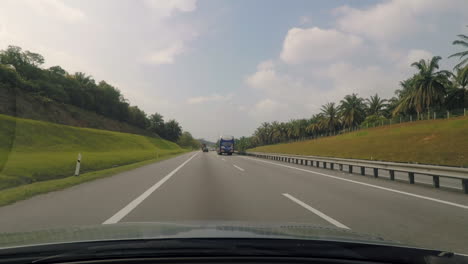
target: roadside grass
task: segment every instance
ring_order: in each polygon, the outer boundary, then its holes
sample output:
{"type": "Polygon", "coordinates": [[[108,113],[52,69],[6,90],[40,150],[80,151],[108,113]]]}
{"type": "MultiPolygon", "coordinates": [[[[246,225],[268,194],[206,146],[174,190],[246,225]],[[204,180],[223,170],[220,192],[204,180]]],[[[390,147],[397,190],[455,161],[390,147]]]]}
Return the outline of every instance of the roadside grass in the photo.
{"type": "Polygon", "coordinates": [[[8,205],[17,201],[24,200],[32,197],[33,196],[59,190],[90,181],[111,176],[115,174],[130,170],[156,162],[171,158],[180,155],[189,151],[190,150],[184,150],[183,152],[173,153],[168,153],[152,159],[112,168],[96,171],[85,173],[78,176],[71,176],[64,178],[39,182],[24,185],[0,191],[0,206],[8,205]]]}
{"type": "Polygon", "coordinates": [[[12,117],[0,114],[0,192],[3,193],[5,189],[27,184],[69,177],[73,175],[78,154],[82,154],[81,173],[103,170],[148,160],[152,160],[180,153],[187,152],[176,144],[162,139],[133,134],[94,129],[74,127],[39,121],[12,117]]]}
{"type": "Polygon", "coordinates": [[[300,142],[263,146],[247,150],[253,152],[264,152],[333,157],[388,161],[455,166],[468,167],[468,116],[445,120],[433,120],[399,124],[367,129],[336,136],[328,137],[300,142]]]}

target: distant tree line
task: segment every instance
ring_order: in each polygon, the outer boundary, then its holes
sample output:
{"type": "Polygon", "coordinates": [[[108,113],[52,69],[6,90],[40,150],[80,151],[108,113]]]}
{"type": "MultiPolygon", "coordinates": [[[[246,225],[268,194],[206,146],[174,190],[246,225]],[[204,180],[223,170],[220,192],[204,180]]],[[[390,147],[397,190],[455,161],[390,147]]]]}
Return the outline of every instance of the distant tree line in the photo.
{"type": "Polygon", "coordinates": [[[184,131],[180,137],[177,142],[181,147],[191,149],[198,149],[201,147],[201,143],[198,140],[194,139],[190,132],[184,131]]]}
{"type": "Polygon", "coordinates": [[[395,96],[389,99],[383,99],[377,94],[365,99],[360,97],[356,94],[346,95],[339,103],[329,102],[322,106],[320,113],[312,115],[310,119],[299,119],[286,122],[264,122],[256,130],[251,137],[242,137],[237,140],[237,149],[241,151],[258,146],[323,135],[333,135],[361,127],[367,127],[371,124],[380,123],[398,117],[414,117],[420,120],[425,113],[448,111],[463,108],[468,108],[468,35],[458,35],[458,39],[451,44],[460,46],[465,49],[448,57],[460,57],[460,62],[454,67],[453,72],[439,69],[439,63],[442,57],[436,56],[428,60],[420,60],[410,65],[418,70],[413,76],[400,82],[400,89],[395,90],[395,96]]]}
{"type": "Polygon", "coordinates": [[[27,93],[43,97],[61,103],[73,105],[86,110],[91,111],[112,119],[128,123],[132,125],[149,131],[171,141],[177,141],[182,134],[182,129],[178,122],[174,120],[164,121],[163,116],[157,113],[153,114],[149,116],[137,106],[131,106],[120,91],[115,87],[104,81],[97,82],[90,76],[81,72],[69,73],[60,66],[55,66],[45,69],[40,66],[44,64],[44,57],[40,54],[22,50],[22,48],[15,46],[10,46],[6,49],[0,51],[0,84],[8,89],[19,89],[27,93]]]}

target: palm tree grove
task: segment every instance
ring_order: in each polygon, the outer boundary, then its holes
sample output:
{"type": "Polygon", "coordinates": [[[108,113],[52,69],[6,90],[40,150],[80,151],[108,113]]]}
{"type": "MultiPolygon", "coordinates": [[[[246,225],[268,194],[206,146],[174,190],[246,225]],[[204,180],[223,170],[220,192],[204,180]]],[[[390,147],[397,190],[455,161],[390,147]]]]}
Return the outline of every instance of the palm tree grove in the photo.
{"type": "Polygon", "coordinates": [[[468,35],[461,34],[451,43],[462,50],[453,54],[447,58],[458,58],[458,62],[452,71],[440,70],[439,65],[443,57],[435,56],[427,60],[422,59],[411,64],[416,71],[413,76],[399,83],[400,88],[394,91],[395,95],[391,98],[385,99],[376,94],[364,99],[357,94],[346,95],[338,102],[327,102],[320,108],[320,112],[313,115],[309,118],[297,119],[286,122],[264,122],[256,129],[252,136],[238,139],[237,146],[240,151],[259,146],[294,141],[341,134],[361,128],[367,128],[387,124],[420,120],[426,120],[449,117],[450,115],[465,114],[468,107],[468,35]]]}

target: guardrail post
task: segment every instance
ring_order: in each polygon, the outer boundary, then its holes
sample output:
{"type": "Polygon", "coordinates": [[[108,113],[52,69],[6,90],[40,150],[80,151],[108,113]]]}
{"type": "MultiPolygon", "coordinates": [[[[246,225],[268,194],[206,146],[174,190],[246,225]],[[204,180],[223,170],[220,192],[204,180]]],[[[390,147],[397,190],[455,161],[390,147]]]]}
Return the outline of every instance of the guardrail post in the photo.
{"type": "Polygon", "coordinates": [[[343,164],[339,164],[339,170],[342,171],[343,171],[343,164]]]}
{"type": "Polygon", "coordinates": [[[414,172],[413,174],[413,172],[409,172],[408,175],[409,179],[409,183],[412,184],[416,183],[415,182],[414,172]]]}
{"type": "Polygon", "coordinates": [[[464,193],[467,194],[468,194],[468,179],[462,179],[462,188],[464,193]]]}
{"type": "Polygon", "coordinates": [[[353,166],[352,165],[348,165],[348,169],[349,173],[352,173],[353,171],[353,166]]]}
{"type": "Polygon", "coordinates": [[[440,188],[440,180],[439,176],[433,176],[433,184],[434,188],[440,188]]]}
{"type": "Polygon", "coordinates": [[[323,162],[323,168],[327,168],[327,162],[323,162]]]}
{"type": "Polygon", "coordinates": [[[334,163],[330,163],[330,169],[333,170],[334,170],[334,163]]]}
{"type": "Polygon", "coordinates": [[[390,180],[394,181],[395,179],[395,171],[393,170],[389,170],[390,178],[390,180]]]}
{"type": "Polygon", "coordinates": [[[295,164],[298,164],[299,161],[296,157],[295,160],[295,164]]]}
{"type": "Polygon", "coordinates": [[[305,160],[301,159],[300,164],[303,165],[304,165],[304,161],[305,160]]]}
{"type": "Polygon", "coordinates": [[[373,171],[374,178],[378,178],[378,168],[374,168],[373,171]]]}
{"type": "Polygon", "coordinates": [[[361,173],[360,171],[361,175],[365,175],[365,167],[361,167],[360,169],[361,173]]]}
{"type": "Polygon", "coordinates": [[[320,162],[318,161],[316,161],[316,167],[319,168],[320,166],[320,162]]]}

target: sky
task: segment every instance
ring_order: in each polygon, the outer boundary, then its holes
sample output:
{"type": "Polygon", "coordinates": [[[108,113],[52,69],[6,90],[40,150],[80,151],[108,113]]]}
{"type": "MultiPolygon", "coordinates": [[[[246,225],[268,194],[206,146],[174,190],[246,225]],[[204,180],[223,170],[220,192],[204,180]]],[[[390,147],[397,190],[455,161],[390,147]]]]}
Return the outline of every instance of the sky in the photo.
{"type": "Polygon", "coordinates": [[[250,136],[263,121],[286,121],[296,118],[308,118],[319,112],[321,106],[328,102],[338,102],[347,94],[355,93],[364,98],[376,93],[385,98],[392,97],[400,82],[414,73],[410,63],[437,55],[442,57],[441,68],[451,70],[458,60],[446,58],[460,49],[450,44],[458,34],[468,34],[468,0],[454,0],[321,1],[295,0],[76,0],[2,0],[0,11],[0,50],[11,44],[44,55],[46,61],[43,67],[59,65],[71,73],[81,71],[93,76],[96,81],[103,80],[119,88],[132,105],[137,105],[148,114],[159,112],[166,120],[175,119],[196,138],[203,138],[214,141],[221,135],[250,136]]]}

